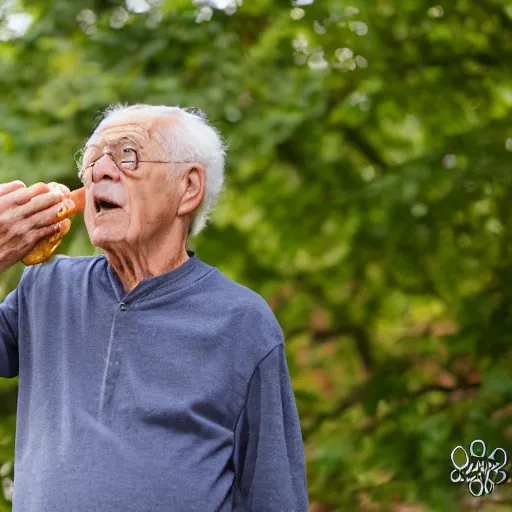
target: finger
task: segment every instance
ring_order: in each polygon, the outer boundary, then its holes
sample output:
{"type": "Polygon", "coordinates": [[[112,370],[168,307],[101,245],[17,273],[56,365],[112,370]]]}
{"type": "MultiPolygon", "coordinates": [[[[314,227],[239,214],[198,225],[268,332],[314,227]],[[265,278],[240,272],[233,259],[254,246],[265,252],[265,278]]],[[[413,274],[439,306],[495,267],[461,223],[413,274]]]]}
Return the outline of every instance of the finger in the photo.
{"type": "Polygon", "coordinates": [[[58,223],[57,233],[56,234],[52,236],[51,241],[55,242],[63,238],[69,231],[71,227],[72,221],[69,219],[65,219],[58,223]]]}
{"type": "Polygon", "coordinates": [[[65,198],[71,192],[69,188],[66,186],[62,184],[55,182],[53,182],[48,183],[48,184],[51,189],[54,189],[62,191],[65,198]]]}
{"type": "Polygon", "coordinates": [[[60,205],[60,206],[57,212],[57,217],[58,219],[62,219],[67,217],[73,212],[75,207],[75,203],[70,199],[66,198],[60,205]]]}
{"type": "Polygon", "coordinates": [[[38,195],[51,191],[47,184],[40,182],[26,188],[22,188],[18,189],[11,193],[5,196],[0,198],[0,204],[5,208],[16,206],[20,206],[25,204],[38,195]]]}
{"type": "Polygon", "coordinates": [[[35,228],[35,229],[57,223],[66,217],[65,213],[70,208],[72,201],[67,199],[56,203],[45,209],[32,214],[24,219],[19,220],[30,230],[35,228]],[[64,212],[64,214],[59,214],[59,212],[64,212]]]}
{"type": "Polygon", "coordinates": [[[32,236],[31,245],[35,245],[43,240],[54,236],[59,234],[61,229],[60,223],[56,223],[45,226],[32,230],[32,236]]]}
{"type": "Polygon", "coordinates": [[[43,262],[49,259],[60,244],[63,237],[69,232],[71,225],[71,219],[66,219],[58,223],[37,229],[38,230],[32,230],[31,249],[29,253],[22,259],[23,263],[27,265],[32,265],[43,262]]]}
{"type": "Polygon", "coordinates": [[[21,188],[25,188],[26,186],[23,182],[19,180],[15,180],[15,181],[0,184],[0,196],[2,196],[21,188]]]}
{"type": "MultiPolygon", "coordinates": [[[[22,218],[26,218],[39,212],[47,209],[54,205],[60,204],[64,196],[60,190],[53,190],[50,192],[38,195],[25,204],[19,207],[17,213],[16,217],[22,218]]],[[[54,209],[56,214],[57,210],[58,209],[54,209]]]]}
{"type": "Polygon", "coordinates": [[[31,230],[31,237],[29,243],[29,252],[22,258],[22,262],[26,265],[34,265],[45,261],[50,258],[54,250],[60,243],[60,241],[54,242],[50,241],[55,235],[59,228],[58,224],[54,225],[48,226],[35,230],[31,230]]]}
{"type": "Polygon", "coordinates": [[[45,244],[48,239],[59,233],[60,227],[58,223],[31,229],[25,222],[24,224],[18,225],[18,233],[23,234],[25,241],[27,254],[39,252],[43,249],[45,244]]]}

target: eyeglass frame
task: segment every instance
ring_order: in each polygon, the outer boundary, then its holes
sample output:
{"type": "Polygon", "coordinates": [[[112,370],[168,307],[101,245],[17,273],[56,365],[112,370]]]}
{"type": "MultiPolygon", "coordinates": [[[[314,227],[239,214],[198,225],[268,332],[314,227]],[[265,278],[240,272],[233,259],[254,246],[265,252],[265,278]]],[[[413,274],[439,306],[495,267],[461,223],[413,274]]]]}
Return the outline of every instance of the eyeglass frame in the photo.
{"type": "MultiPolygon", "coordinates": [[[[85,170],[94,168],[95,163],[105,156],[109,156],[119,170],[122,172],[128,169],[122,169],[117,161],[113,157],[112,153],[104,153],[99,157],[85,167],[79,166],[79,164],[76,157],[77,153],[83,152],[83,148],[75,152],[75,162],[79,168],[79,172],[78,176],[81,182],[85,184],[84,178],[83,178],[85,170]]],[[[162,163],[174,164],[187,163],[194,163],[190,161],[157,161],[139,160],[138,151],[132,148],[131,149],[135,152],[136,158],[132,163],[136,164],[134,168],[128,170],[134,171],[138,169],[139,163],[153,163],[157,164],[162,163]]]]}

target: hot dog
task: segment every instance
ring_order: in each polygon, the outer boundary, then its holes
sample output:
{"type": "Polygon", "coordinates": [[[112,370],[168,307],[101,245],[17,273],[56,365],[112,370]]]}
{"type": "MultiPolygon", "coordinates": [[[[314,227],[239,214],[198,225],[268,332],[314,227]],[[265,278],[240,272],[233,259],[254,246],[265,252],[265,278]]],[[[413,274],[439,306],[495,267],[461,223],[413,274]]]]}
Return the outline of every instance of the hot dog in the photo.
{"type": "Polygon", "coordinates": [[[62,239],[68,232],[71,226],[71,222],[70,217],[75,215],[84,211],[85,205],[85,188],[83,187],[69,193],[63,202],[63,206],[58,211],[54,222],[60,222],[59,227],[59,231],[55,234],[40,241],[29,254],[24,257],[21,261],[26,265],[34,265],[46,261],[50,258],[61,243],[62,239]]]}

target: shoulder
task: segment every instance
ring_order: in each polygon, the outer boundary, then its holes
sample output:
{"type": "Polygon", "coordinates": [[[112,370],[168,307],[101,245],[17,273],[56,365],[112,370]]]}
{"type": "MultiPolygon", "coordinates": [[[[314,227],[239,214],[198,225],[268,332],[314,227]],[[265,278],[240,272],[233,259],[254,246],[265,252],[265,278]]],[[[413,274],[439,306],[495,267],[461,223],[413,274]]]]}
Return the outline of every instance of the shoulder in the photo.
{"type": "Polygon", "coordinates": [[[19,284],[24,288],[30,288],[39,284],[44,285],[50,282],[54,287],[60,284],[71,283],[75,283],[78,277],[90,272],[104,263],[105,259],[103,255],[74,257],[58,255],[53,257],[50,261],[25,268],[19,284]]]}
{"type": "Polygon", "coordinates": [[[237,325],[256,330],[267,330],[275,336],[281,338],[282,332],[274,313],[265,299],[259,294],[253,290],[231,279],[216,269],[212,274],[212,278],[217,281],[215,288],[220,295],[221,301],[220,307],[222,314],[230,317],[237,322],[237,325]]]}
{"type": "Polygon", "coordinates": [[[208,302],[202,310],[202,314],[207,311],[214,324],[221,327],[217,333],[226,341],[230,352],[230,358],[233,362],[233,403],[236,411],[241,411],[246,399],[249,385],[252,377],[262,362],[278,347],[284,345],[284,338],[282,330],[274,313],[269,305],[262,296],[253,290],[231,279],[214,267],[214,271],[208,274],[208,285],[203,288],[208,302]]]}
{"type": "Polygon", "coordinates": [[[277,346],[284,343],[284,336],[280,325],[272,309],[263,297],[256,292],[245,286],[234,281],[215,269],[211,276],[215,283],[213,287],[215,291],[213,297],[216,303],[215,310],[223,325],[223,334],[234,342],[240,372],[246,375],[250,374],[262,359],[277,346]]]}

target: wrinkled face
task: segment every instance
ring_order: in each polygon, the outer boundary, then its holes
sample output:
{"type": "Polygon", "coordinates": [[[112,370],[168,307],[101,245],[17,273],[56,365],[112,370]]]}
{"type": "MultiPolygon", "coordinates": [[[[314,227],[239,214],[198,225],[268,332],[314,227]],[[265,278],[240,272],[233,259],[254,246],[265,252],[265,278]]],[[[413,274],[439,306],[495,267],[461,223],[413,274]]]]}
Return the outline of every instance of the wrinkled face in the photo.
{"type": "Polygon", "coordinates": [[[162,128],[168,127],[172,121],[159,119],[150,119],[131,114],[123,117],[120,121],[113,122],[97,129],[86,144],[83,160],[83,180],[86,190],[85,222],[91,242],[95,246],[107,250],[117,246],[127,245],[132,248],[145,246],[149,247],[163,238],[172,225],[179,203],[176,175],[178,164],[168,163],[170,156],[165,150],[162,128]]]}

